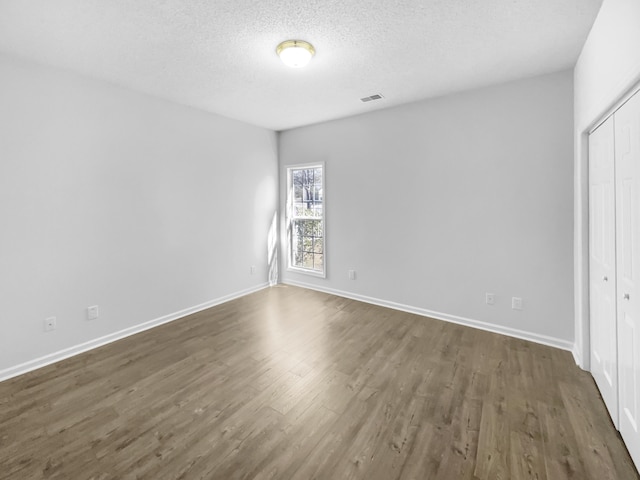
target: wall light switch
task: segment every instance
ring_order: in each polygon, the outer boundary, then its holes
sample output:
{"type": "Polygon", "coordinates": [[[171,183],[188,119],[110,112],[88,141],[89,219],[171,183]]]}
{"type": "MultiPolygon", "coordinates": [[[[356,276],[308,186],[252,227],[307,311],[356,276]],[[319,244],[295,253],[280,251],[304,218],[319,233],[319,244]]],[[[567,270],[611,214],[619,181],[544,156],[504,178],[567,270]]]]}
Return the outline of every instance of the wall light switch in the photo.
{"type": "Polygon", "coordinates": [[[495,303],[495,294],[491,293],[486,293],[486,304],[489,305],[494,305],[495,303]]]}
{"type": "Polygon", "coordinates": [[[356,274],[355,270],[348,270],[348,278],[351,280],[355,280],[356,278],[356,274]]]}

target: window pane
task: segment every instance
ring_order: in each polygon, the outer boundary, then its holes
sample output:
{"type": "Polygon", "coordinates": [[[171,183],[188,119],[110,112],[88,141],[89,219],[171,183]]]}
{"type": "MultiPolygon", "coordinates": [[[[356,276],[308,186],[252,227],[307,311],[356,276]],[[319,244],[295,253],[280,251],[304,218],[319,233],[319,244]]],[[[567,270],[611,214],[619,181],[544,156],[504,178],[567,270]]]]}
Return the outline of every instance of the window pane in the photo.
{"type": "Polygon", "coordinates": [[[309,268],[313,269],[314,267],[314,263],[313,259],[314,259],[314,253],[310,253],[306,252],[308,253],[304,253],[303,261],[303,265],[301,265],[305,268],[309,268]]]}
{"type": "Polygon", "coordinates": [[[293,226],[292,230],[293,238],[297,241],[302,237],[304,233],[303,230],[304,222],[298,220],[293,222],[293,226]]]}
{"type": "Polygon", "coordinates": [[[313,188],[313,197],[315,202],[320,203],[321,203],[322,199],[322,186],[317,184],[315,184],[313,188]]]}
{"type": "Polygon", "coordinates": [[[322,221],[318,220],[316,220],[308,222],[312,224],[312,228],[313,236],[317,237],[322,238],[323,234],[322,229],[322,221]]]}
{"type": "Polygon", "coordinates": [[[302,251],[300,250],[301,251],[297,251],[295,255],[296,261],[296,263],[295,264],[299,266],[302,265],[304,255],[302,251]]]}
{"type": "Polygon", "coordinates": [[[313,239],[314,238],[306,236],[302,238],[302,248],[304,252],[313,252],[313,239]]]}
{"type": "Polygon", "coordinates": [[[324,245],[323,239],[319,238],[321,239],[315,239],[314,242],[314,252],[318,254],[324,253],[323,252],[323,243],[324,245]]]}

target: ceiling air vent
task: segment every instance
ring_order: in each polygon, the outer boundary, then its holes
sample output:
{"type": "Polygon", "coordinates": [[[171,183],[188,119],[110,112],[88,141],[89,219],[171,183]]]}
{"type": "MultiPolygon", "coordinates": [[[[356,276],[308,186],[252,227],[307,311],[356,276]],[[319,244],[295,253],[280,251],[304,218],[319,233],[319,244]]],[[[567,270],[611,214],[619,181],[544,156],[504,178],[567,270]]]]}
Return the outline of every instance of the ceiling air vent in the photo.
{"type": "Polygon", "coordinates": [[[382,99],[384,97],[380,94],[375,94],[373,95],[359,99],[363,102],[368,102],[370,101],[382,99]]]}

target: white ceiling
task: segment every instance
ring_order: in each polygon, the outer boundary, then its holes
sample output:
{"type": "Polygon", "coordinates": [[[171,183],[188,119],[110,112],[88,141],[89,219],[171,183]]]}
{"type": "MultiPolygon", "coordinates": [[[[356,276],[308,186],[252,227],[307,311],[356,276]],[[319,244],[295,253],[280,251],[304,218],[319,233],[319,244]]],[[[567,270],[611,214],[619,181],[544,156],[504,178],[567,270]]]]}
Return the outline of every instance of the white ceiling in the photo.
{"type": "Polygon", "coordinates": [[[481,86],[573,67],[603,0],[311,0],[304,2],[277,0],[0,0],[0,52],[67,69],[277,131],[481,86]],[[314,44],[317,53],[309,66],[303,69],[286,68],[275,54],[276,45],[286,39],[304,39],[314,44]],[[380,93],[385,99],[362,104],[359,98],[380,93]]]}

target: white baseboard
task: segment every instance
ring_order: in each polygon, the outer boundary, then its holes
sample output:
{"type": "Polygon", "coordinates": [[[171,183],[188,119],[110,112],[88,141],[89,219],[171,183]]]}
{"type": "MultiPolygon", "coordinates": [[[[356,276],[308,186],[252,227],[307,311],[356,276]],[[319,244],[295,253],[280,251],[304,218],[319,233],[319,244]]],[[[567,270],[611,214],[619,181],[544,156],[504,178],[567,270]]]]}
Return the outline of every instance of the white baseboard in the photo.
{"type": "Polygon", "coordinates": [[[534,342],[572,352],[576,358],[577,351],[575,353],[574,343],[562,339],[511,328],[480,321],[402,304],[366,296],[329,288],[321,287],[315,285],[297,281],[287,280],[281,283],[323,292],[367,303],[415,314],[487,331],[534,342]]]}
{"type": "Polygon", "coordinates": [[[269,287],[269,283],[264,283],[259,285],[240,291],[191,307],[112,333],[35,359],[15,366],[0,370],[0,382],[8,379],[37,369],[79,354],[102,346],[138,333],[198,312],[269,287]]]}
{"type": "Polygon", "coordinates": [[[579,349],[577,344],[574,344],[574,345],[571,351],[573,355],[575,362],[580,368],[584,369],[585,367],[582,362],[582,357],[580,353],[580,349],[579,349]]]}

